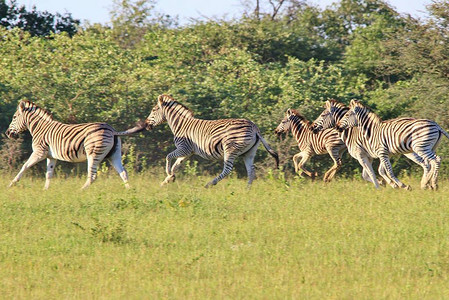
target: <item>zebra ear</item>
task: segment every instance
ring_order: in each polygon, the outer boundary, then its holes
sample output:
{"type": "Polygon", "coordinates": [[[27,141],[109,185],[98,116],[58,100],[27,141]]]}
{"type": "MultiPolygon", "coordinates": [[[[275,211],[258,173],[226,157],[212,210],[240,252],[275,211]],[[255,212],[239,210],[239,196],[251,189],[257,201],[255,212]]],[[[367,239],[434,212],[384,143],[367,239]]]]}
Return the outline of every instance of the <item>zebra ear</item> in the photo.
{"type": "Polygon", "coordinates": [[[158,98],[158,103],[159,107],[162,107],[164,95],[159,95],[158,98]]]}
{"type": "Polygon", "coordinates": [[[331,105],[331,103],[328,99],[325,103],[324,108],[330,109],[331,105]]]}
{"type": "Polygon", "coordinates": [[[22,100],[22,102],[21,100],[18,106],[18,110],[22,113],[25,109],[26,105],[26,102],[22,100]]]}
{"type": "Polygon", "coordinates": [[[292,111],[289,107],[289,109],[287,109],[286,114],[288,115],[292,115],[292,111]]]}
{"type": "Polygon", "coordinates": [[[350,107],[352,108],[356,106],[358,102],[359,101],[357,101],[353,99],[350,101],[350,107]]]}

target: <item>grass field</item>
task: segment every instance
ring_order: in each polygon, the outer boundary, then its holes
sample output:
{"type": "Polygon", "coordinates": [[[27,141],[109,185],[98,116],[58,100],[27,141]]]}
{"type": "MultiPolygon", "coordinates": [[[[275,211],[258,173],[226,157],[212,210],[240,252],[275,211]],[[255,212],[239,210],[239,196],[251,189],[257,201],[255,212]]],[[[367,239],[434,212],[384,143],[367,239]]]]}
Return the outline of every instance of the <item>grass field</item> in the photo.
{"type": "Polygon", "coordinates": [[[210,177],[183,177],[169,187],[158,187],[164,176],[140,175],[131,176],[132,190],[124,190],[117,175],[101,176],[89,190],[80,191],[84,178],[54,179],[48,191],[43,191],[44,179],[25,176],[16,188],[5,189],[11,178],[4,176],[0,180],[0,294],[2,298],[40,299],[141,298],[200,299],[222,298],[233,299],[290,299],[294,298],[369,299],[389,298],[398,299],[449,299],[449,181],[441,179],[439,192],[420,191],[418,179],[403,179],[416,189],[410,192],[388,188],[376,192],[372,185],[358,180],[341,180],[328,184],[298,180],[257,179],[251,190],[247,190],[245,179],[229,178],[210,190],[202,188],[210,177]]]}

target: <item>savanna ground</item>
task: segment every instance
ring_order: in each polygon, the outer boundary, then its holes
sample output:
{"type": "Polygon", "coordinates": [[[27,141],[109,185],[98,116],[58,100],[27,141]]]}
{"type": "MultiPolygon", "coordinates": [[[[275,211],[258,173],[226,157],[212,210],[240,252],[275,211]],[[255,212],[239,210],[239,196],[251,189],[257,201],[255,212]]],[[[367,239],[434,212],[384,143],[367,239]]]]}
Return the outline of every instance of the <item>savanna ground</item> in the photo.
{"type": "Polygon", "coordinates": [[[284,180],[275,176],[256,179],[251,190],[246,190],[246,180],[230,177],[209,190],[202,187],[211,177],[181,176],[173,185],[161,188],[162,175],[142,174],[131,176],[132,189],[125,191],[117,175],[102,175],[89,190],[80,191],[84,177],[55,178],[48,191],[43,191],[44,178],[27,175],[15,188],[5,189],[12,176],[4,174],[0,180],[0,295],[4,298],[40,299],[141,298],[199,299],[216,298],[239,299],[289,299],[293,298],[370,299],[388,298],[415,299],[449,299],[449,181],[442,178],[438,192],[418,190],[419,180],[411,178],[403,178],[415,188],[410,192],[388,188],[376,192],[372,185],[359,180],[339,179],[329,184],[298,179],[284,180]]]}

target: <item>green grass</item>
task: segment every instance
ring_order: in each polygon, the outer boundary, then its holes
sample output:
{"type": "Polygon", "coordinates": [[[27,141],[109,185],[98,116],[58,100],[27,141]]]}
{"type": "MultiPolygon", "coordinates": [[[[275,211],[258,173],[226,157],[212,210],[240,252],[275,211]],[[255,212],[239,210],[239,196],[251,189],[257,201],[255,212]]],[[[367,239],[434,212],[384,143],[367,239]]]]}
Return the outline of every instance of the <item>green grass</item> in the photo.
{"type": "Polygon", "coordinates": [[[169,187],[159,188],[160,179],[150,175],[131,175],[132,190],[122,188],[118,175],[102,176],[86,191],[80,191],[84,178],[54,179],[48,191],[43,191],[44,179],[25,176],[16,188],[6,189],[10,176],[3,176],[0,180],[0,293],[2,298],[53,299],[119,298],[136,299],[146,298],[197,299],[216,298],[239,299],[289,299],[293,298],[370,299],[388,298],[423,299],[449,298],[449,181],[441,180],[439,192],[418,190],[419,182],[413,179],[404,179],[416,189],[410,192],[388,188],[376,192],[372,185],[358,180],[338,180],[329,184],[290,179],[287,186],[281,179],[258,179],[248,191],[245,180],[233,178],[224,180],[211,190],[202,188],[210,177],[183,177],[169,187]]]}

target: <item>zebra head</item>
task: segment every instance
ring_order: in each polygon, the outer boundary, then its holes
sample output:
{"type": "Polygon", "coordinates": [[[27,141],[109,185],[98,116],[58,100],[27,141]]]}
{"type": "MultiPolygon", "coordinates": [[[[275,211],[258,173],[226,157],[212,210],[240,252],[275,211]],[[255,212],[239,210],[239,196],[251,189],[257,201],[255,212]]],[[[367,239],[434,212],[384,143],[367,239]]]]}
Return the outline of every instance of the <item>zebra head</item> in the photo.
{"type": "Polygon", "coordinates": [[[165,95],[160,95],[158,98],[158,103],[153,108],[150,114],[145,121],[147,130],[150,130],[166,121],[166,118],[165,113],[163,109],[164,103],[164,99],[165,95]]]}
{"type": "Polygon", "coordinates": [[[311,127],[314,133],[318,133],[320,131],[330,128],[335,128],[338,122],[346,113],[349,109],[344,104],[340,103],[333,99],[331,99],[326,101],[325,105],[325,109],[320,115],[313,123],[311,127]]]}
{"type": "Polygon", "coordinates": [[[150,114],[145,121],[147,130],[151,130],[156,126],[161,124],[166,121],[165,115],[161,106],[160,107],[159,104],[154,106],[150,114]]]}
{"type": "Polygon", "coordinates": [[[26,112],[35,106],[34,105],[33,103],[28,101],[21,101],[18,106],[16,111],[13,116],[12,120],[8,128],[5,133],[8,138],[17,138],[19,134],[27,130],[27,125],[26,112]]]}
{"type": "Polygon", "coordinates": [[[288,132],[291,128],[291,119],[290,119],[293,114],[293,111],[290,109],[288,109],[285,114],[285,115],[283,119],[276,128],[275,131],[276,134],[280,135],[280,134],[288,132]]]}
{"type": "Polygon", "coordinates": [[[336,129],[340,132],[342,132],[347,129],[350,128],[358,126],[358,121],[357,114],[360,109],[360,105],[358,101],[354,100],[351,100],[349,110],[344,116],[336,125],[336,129]]]}

